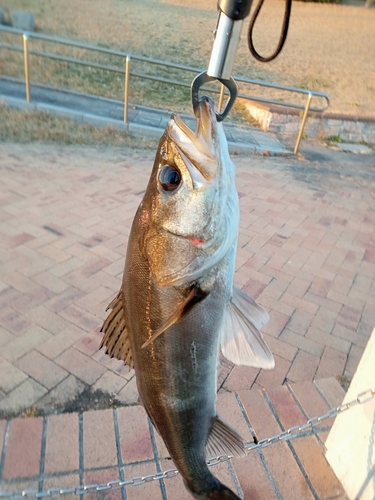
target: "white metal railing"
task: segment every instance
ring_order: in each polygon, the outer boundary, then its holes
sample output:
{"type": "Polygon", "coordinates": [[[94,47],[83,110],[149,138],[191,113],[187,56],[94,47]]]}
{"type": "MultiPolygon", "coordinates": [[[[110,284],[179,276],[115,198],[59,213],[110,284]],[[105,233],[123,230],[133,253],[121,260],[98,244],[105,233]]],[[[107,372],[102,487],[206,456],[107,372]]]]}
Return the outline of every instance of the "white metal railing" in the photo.
{"type": "MultiPolygon", "coordinates": [[[[31,102],[30,83],[30,72],[29,55],[52,59],[119,73],[124,75],[124,123],[128,122],[129,94],[130,76],[183,87],[191,87],[188,83],[155,75],[131,71],[130,67],[132,60],[141,62],[189,72],[196,74],[202,72],[202,69],[126,53],[121,51],[86,44],[74,41],[32,32],[26,32],[0,25],[0,32],[22,36],[23,46],[18,46],[0,42],[0,49],[23,52],[26,95],[27,102],[31,102]],[[125,68],[118,67],[66,56],[51,52],[44,52],[30,49],[30,39],[39,40],[111,55],[123,57],[125,61],[125,68]]],[[[329,107],[329,95],[317,91],[282,85],[236,76],[235,80],[242,83],[296,93],[306,96],[306,104],[304,105],[298,103],[264,98],[241,93],[237,96],[247,100],[303,110],[301,123],[294,150],[295,155],[297,153],[309,111],[322,113],[329,107]],[[311,101],[313,97],[325,99],[325,105],[321,107],[311,107],[311,101]]],[[[222,84],[221,90],[211,88],[209,89],[201,88],[210,92],[220,93],[218,107],[221,111],[225,88],[222,84]]]]}

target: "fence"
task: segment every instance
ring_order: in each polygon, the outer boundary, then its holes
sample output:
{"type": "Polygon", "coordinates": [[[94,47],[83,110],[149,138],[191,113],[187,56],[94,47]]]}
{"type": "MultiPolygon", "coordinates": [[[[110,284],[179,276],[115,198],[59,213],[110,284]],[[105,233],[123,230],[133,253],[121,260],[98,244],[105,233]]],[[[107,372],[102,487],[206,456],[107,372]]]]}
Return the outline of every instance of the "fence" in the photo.
{"type": "MultiPolygon", "coordinates": [[[[23,46],[12,45],[8,43],[0,43],[0,49],[23,52],[26,93],[27,102],[31,102],[30,83],[30,72],[29,55],[52,59],[122,74],[124,75],[124,122],[127,123],[128,119],[130,78],[134,77],[151,80],[175,86],[190,87],[190,84],[173,79],[150,74],[131,71],[131,61],[138,61],[152,65],[176,69],[196,74],[201,73],[202,69],[139,56],[120,51],[45,35],[38,33],[30,33],[0,25],[0,31],[15,35],[22,35],[23,46]],[[60,45],[68,46],[109,55],[122,57],[125,62],[124,67],[113,66],[71,57],[51,52],[32,50],[30,44],[32,39],[44,41],[60,45]]],[[[303,110],[301,123],[294,150],[295,155],[297,153],[309,111],[322,113],[329,107],[329,96],[322,92],[282,85],[241,77],[234,77],[236,82],[285,91],[306,96],[306,104],[304,105],[294,102],[287,102],[280,100],[268,99],[242,93],[237,94],[239,98],[264,103],[303,110]],[[324,99],[326,104],[321,107],[311,107],[311,102],[313,97],[324,99]]],[[[221,90],[215,89],[201,89],[220,94],[218,106],[221,111],[225,88],[221,85],[221,90]]]]}

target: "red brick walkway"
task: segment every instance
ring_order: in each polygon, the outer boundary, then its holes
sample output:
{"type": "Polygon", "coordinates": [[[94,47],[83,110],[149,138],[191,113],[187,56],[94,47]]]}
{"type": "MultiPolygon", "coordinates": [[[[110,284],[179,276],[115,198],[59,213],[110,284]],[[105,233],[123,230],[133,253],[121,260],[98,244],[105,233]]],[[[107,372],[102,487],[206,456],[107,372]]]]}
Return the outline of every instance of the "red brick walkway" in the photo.
{"type": "MultiPolygon", "coordinates": [[[[154,154],[106,150],[2,144],[0,150],[0,409],[0,439],[6,438],[0,465],[0,480],[15,487],[20,478],[44,488],[56,484],[56,474],[60,486],[113,479],[130,462],[131,475],[151,473],[146,464],[155,468],[155,439],[147,434],[138,454],[139,441],[133,443],[128,456],[123,456],[126,431],[134,408],[50,417],[6,422],[6,418],[33,407],[49,411],[59,404],[64,405],[87,388],[98,389],[111,394],[124,403],[136,403],[135,375],[116,360],[110,360],[97,348],[101,337],[99,330],[107,304],[119,289],[128,234],[133,216],[148,179],[154,154]],[[102,441],[108,443],[99,453],[95,444],[102,441]],[[30,471],[18,456],[21,447],[30,471]],[[63,453],[52,442],[58,439],[63,453]]],[[[241,221],[235,281],[269,310],[271,319],[264,329],[266,339],[276,358],[276,368],[270,372],[234,366],[223,359],[219,373],[220,401],[232,398],[238,393],[258,436],[272,434],[283,420],[278,408],[279,421],[259,422],[246,406],[248,398],[267,411],[280,400],[293,402],[286,386],[315,388],[312,381],[335,381],[335,377],[352,376],[375,323],[374,297],[375,293],[375,197],[373,162],[327,152],[323,161],[252,157],[235,159],[241,207],[241,221]]],[[[309,493],[305,498],[331,498],[310,480],[306,483],[307,465],[287,445],[278,443],[258,457],[256,452],[243,461],[233,461],[233,469],[226,464],[219,467],[229,478],[246,476],[246,460],[254,462],[261,477],[274,478],[269,484],[277,489],[276,498],[292,499],[282,485],[282,463],[271,457],[287,450],[309,493]]],[[[300,402],[308,415],[320,414],[322,402],[313,397],[300,402]]],[[[155,487],[160,494],[160,485],[155,484],[129,489],[128,498],[155,487]]],[[[242,489],[250,488],[254,477],[249,472],[249,484],[240,479],[242,489]]],[[[144,417],[140,435],[149,430],[144,417]]],[[[171,487],[175,480],[164,481],[167,492],[171,487]]],[[[302,390],[296,398],[305,398],[302,390]]]]}
{"type": "MultiPolygon", "coordinates": [[[[103,483],[153,474],[173,468],[163,443],[150,424],[142,407],[138,406],[130,406],[112,410],[89,411],[82,414],[73,413],[26,419],[18,418],[8,422],[0,421],[0,446],[2,443],[2,459],[0,463],[0,490],[16,492],[29,488],[44,491],[54,487],[71,488],[84,484],[103,483]]],[[[320,434],[312,434],[286,442],[279,442],[263,449],[251,451],[246,458],[232,460],[213,467],[213,473],[245,499],[326,500],[331,499],[347,499],[341,485],[325,460],[323,443],[327,434],[324,430],[332,423],[326,420],[320,434]]],[[[221,392],[218,399],[218,410],[221,416],[236,428],[248,442],[253,442],[254,436],[261,439],[273,436],[290,427],[304,423],[318,411],[324,413],[333,405],[340,404],[344,393],[334,378],[319,380],[316,384],[306,381],[262,391],[256,388],[235,393],[221,392]]],[[[137,486],[129,485],[117,491],[90,492],[89,497],[119,499],[171,499],[188,500],[192,497],[185,490],[181,478],[176,477],[137,486]]]]}

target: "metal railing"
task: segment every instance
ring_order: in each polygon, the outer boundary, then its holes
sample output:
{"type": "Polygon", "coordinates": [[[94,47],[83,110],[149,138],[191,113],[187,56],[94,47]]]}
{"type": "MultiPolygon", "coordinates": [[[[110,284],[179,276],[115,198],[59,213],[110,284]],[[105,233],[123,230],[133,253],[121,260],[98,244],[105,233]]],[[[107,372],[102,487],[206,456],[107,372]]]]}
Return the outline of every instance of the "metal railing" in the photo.
{"type": "MultiPolygon", "coordinates": [[[[48,36],[38,33],[30,33],[0,25],[0,31],[22,36],[23,46],[17,46],[6,43],[0,43],[0,48],[14,51],[23,52],[26,94],[27,103],[31,101],[30,84],[30,72],[29,55],[37,56],[51,59],[109,71],[124,74],[124,123],[128,122],[130,76],[182,87],[190,87],[190,83],[180,81],[151,74],[135,72],[130,70],[132,60],[159,66],[190,72],[196,74],[202,72],[202,69],[168,62],[135,55],[116,50],[86,44],[61,38],[48,36]],[[44,52],[30,49],[30,39],[39,40],[72,47],[124,58],[125,62],[125,68],[103,64],[49,52],[44,52]]],[[[235,80],[242,83],[305,95],[307,99],[305,105],[293,102],[287,102],[280,100],[268,99],[247,94],[239,93],[238,98],[285,107],[303,110],[301,123],[294,150],[295,155],[297,153],[309,111],[321,113],[329,107],[329,97],[326,93],[305,89],[277,84],[235,76],[235,80]],[[325,105],[321,107],[311,107],[311,101],[313,97],[325,99],[325,105]]],[[[218,106],[220,112],[226,88],[222,85],[220,89],[202,87],[202,90],[220,94],[218,106]]]]}

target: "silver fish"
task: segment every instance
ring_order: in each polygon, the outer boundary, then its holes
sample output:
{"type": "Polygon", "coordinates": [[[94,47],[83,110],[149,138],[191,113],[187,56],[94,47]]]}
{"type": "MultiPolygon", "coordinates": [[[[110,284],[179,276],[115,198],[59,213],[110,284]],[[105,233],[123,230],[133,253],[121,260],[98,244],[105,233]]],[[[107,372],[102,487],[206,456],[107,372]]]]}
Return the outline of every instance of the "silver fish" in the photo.
{"type": "Polygon", "coordinates": [[[239,205],[235,182],[235,168],[230,158],[222,124],[217,121],[213,102],[204,96],[199,103],[199,115],[195,134],[176,114],[172,116],[160,141],[149,183],[133,222],[128,244],[122,288],[109,307],[111,311],[103,325],[104,335],[101,346],[106,346],[106,353],[123,361],[135,369],[140,400],[153,424],[161,436],[188,490],[198,499],[239,499],[237,495],[217,480],[206,465],[206,458],[224,454],[240,456],[245,454],[243,439],[216,415],[217,372],[219,350],[234,363],[273,369],[274,360],[258,329],[268,320],[268,314],[252,298],[233,286],[233,279],[239,216],[239,205]]]}

